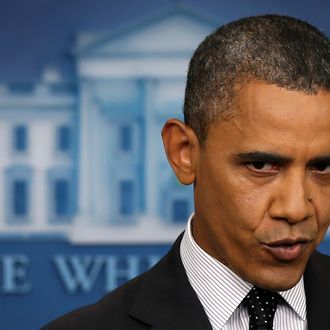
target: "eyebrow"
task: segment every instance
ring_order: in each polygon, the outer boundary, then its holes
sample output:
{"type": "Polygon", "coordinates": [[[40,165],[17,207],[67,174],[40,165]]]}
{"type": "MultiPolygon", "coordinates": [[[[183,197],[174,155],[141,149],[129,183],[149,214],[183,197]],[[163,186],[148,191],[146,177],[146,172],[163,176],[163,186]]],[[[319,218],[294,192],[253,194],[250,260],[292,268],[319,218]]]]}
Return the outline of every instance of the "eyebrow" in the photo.
{"type": "Polygon", "coordinates": [[[308,164],[309,166],[318,164],[323,163],[321,164],[327,163],[325,164],[330,164],[330,155],[326,155],[322,156],[316,157],[308,162],[308,164]]]}
{"type": "Polygon", "coordinates": [[[284,166],[292,162],[294,160],[293,159],[276,153],[270,152],[251,151],[253,152],[248,152],[240,153],[233,155],[233,159],[234,161],[239,163],[250,162],[256,162],[273,163],[284,166]]]}
{"type": "MultiPolygon", "coordinates": [[[[282,166],[287,165],[293,162],[292,158],[275,153],[271,152],[252,151],[250,152],[239,153],[234,155],[233,156],[234,161],[238,163],[255,162],[273,163],[282,166]]],[[[307,165],[312,166],[317,164],[324,163],[330,164],[330,154],[316,157],[308,161],[307,165]]]]}

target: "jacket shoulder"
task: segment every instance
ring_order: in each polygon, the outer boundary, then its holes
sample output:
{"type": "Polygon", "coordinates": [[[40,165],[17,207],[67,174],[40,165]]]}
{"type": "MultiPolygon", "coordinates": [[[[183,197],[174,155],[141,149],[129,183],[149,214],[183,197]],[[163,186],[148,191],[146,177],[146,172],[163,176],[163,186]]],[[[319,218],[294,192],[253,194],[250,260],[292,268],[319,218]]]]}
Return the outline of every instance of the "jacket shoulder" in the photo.
{"type": "Polygon", "coordinates": [[[137,330],[148,329],[148,327],[144,324],[135,320],[128,315],[129,308],[141,281],[145,275],[144,274],[128,282],[106,295],[99,302],[75,310],[65,315],[43,327],[42,330],[60,330],[65,329],[76,330],[80,329],[93,330],[109,329],[124,330],[128,329],[137,330]]]}

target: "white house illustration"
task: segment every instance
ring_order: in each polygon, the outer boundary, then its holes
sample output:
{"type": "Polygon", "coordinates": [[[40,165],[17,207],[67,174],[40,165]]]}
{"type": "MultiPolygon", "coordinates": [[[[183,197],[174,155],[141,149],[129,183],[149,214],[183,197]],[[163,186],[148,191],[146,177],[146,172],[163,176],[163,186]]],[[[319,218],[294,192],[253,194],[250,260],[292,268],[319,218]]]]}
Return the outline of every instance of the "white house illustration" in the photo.
{"type": "Polygon", "coordinates": [[[183,98],[188,61],[197,45],[217,26],[214,22],[189,9],[178,7],[126,28],[108,33],[81,33],[73,50],[76,63],[76,75],[73,83],[64,82],[55,69],[46,68],[39,82],[28,84],[2,84],[0,90],[0,235],[8,237],[14,236],[59,235],[66,237],[73,243],[159,243],[172,241],[183,228],[193,206],[192,187],[182,186],[176,179],[166,160],[162,145],[160,133],[163,123],[170,117],[182,117],[183,98]]]}

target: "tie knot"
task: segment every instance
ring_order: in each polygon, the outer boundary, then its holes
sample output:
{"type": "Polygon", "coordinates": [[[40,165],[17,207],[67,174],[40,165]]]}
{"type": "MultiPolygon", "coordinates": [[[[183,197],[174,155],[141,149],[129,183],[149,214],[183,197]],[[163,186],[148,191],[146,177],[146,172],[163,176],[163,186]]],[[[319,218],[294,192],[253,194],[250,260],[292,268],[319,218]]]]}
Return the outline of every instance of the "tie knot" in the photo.
{"type": "Polygon", "coordinates": [[[281,299],[278,293],[271,292],[254,286],[244,299],[244,303],[248,310],[249,317],[250,321],[250,330],[269,330],[273,329],[273,321],[275,313],[277,306],[281,299]]]}

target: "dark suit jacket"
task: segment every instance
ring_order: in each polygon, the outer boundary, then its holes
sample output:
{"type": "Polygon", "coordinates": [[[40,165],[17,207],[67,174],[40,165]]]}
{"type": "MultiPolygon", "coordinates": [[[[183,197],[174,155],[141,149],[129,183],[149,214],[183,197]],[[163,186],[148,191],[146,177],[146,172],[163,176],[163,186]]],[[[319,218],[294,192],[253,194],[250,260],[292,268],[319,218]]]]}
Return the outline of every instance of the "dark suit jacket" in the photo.
{"type": "MultiPolygon", "coordinates": [[[[180,243],[183,235],[180,235],[169,253],[149,271],[125,284],[106,296],[97,303],[72,312],[44,327],[43,330],[63,329],[68,330],[144,330],[148,329],[159,330],[212,330],[211,326],[202,306],[188,281],[180,256],[180,243]]],[[[305,272],[305,287],[307,302],[308,330],[330,330],[330,258],[315,251],[310,259],[305,272]]]]}

